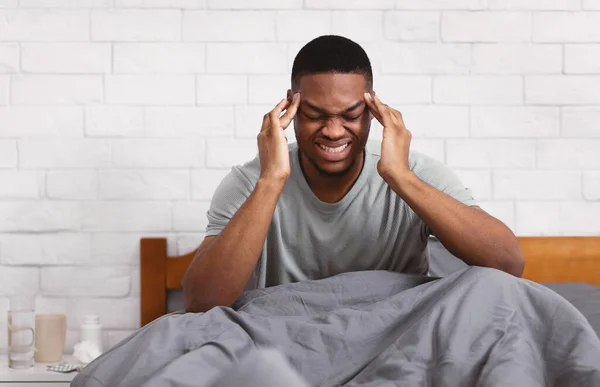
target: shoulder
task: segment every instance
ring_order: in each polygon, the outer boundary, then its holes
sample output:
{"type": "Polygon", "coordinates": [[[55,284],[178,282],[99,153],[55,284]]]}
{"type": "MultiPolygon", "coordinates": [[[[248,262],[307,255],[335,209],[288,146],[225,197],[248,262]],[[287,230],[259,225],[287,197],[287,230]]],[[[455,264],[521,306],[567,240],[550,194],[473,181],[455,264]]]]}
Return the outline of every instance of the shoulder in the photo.
{"type": "Polygon", "coordinates": [[[410,151],[409,158],[409,167],[417,177],[423,181],[445,192],[447,187],[459,184],[459,180],[456,174],[451,169],[441,162],[432,157],[416,151],[410,151]]]}
{"type": "Polygon", "coordinates": [[[260,175],[260,164],[258,156],[253,159],[241,165],[234,165],[226,175],[222,179],[218,185],[213,195],[211,202],[211,207],[227,205],[232,202],[239,203],[239,205],[249,197],[253,190],[260,175]]]}
{"type": "Polygon", "coordinates": [[[443,163],[427,155],[412,150],[409,155],[409,167],[418,178],[426,183],[450,196],[466,205],[470,206],[477,205],[470,188],[465,187],[455,172],[443,163]]]}
{"type": "MultiPolygon", "coordinates": [[[[438,177],[446,175],[452,176],[453,172],[446,165],[430,156],[411,149],[409,152],[409,166],[410,170],[422,179],[429,177],[438,177]]],[[[381,142],[377,140],[369,140],[365,148],[368,155],[375,161],[374,166],[376,167],[377,162],[381,158],[380,154],[381,142]]]]}
{"type": "Polygon", "coordinates": [[[424,174],[424,177],[428,176],[432,176],[450,174],[454,174],[446,165],[432,157],[417,151],[411,150],[409,153],[409,168],[416,174],[420,177],[424,174]]]}
{"type": "MultiPolygon", "coordinates": [[[[443,163],[430,156],[411,149],[409,152],[409,168],[419,179],[462,202],[469,205],[476,205],[470,189],[464,187],[464,186],[455,172],[443,163]]],[[[376,161],[378,161],[380,152],[381,142],[375,141],[369,141],[367,148],[369,152],[376,161]]]]}

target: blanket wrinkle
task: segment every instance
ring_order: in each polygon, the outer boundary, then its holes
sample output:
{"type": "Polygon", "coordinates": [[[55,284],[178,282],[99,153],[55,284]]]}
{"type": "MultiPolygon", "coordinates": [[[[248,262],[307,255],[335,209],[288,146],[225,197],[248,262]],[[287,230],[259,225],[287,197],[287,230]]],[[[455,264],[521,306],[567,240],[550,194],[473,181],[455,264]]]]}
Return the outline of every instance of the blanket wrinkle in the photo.
{"type": "Polygon", "coordinates": [[[352,272],[325,279],[285,285],[245,293],[238,301],[239,308],[217,308],[205,313],[182,313],[169,315],[148,325],[84,368],[72,383],[73,387],[175,386],[180,387],[198,387],[227,386],[226,381],[243,380],[248,387],[284,386],[426,386],[437,387],[500,386],[543,387],[600,386],[600,340],[584,316],[572,305],[556,293],[540,285],[493,269],[470,267],[446,277],[434,280],[384,271],[352,272]],[[184,354],[184,348],[192,342],[197,348],[184,354]]]}

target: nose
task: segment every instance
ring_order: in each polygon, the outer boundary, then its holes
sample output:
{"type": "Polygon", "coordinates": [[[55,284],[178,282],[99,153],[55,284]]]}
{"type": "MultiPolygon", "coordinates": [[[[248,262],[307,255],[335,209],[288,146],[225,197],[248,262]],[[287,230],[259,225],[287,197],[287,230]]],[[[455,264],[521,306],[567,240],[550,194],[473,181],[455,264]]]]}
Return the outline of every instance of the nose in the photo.
{"type": "Polygon", "coordinates": [[[341,138],[345,136],[346,132],[345,128],[341,122],[341,120],[334,117],[328,119],[326,125],[322,128],[321,133],[323,136],[328,138],[334,141],[341,138]]]}

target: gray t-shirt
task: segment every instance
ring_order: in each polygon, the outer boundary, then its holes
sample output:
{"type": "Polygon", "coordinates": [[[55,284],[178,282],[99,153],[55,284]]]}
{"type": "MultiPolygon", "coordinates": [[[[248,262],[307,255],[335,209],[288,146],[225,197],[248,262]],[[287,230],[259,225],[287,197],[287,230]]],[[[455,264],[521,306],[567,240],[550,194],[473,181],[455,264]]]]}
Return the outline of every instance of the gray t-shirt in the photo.
{"type": "MultiPolygon", "coordinates": [[[[343,199],[336,203],[326,203],[319,200],[311,190],[301,170],[297,144],[289,144],[291,173],[277,204],[260,258],[246,289],[259,288],[310,279],[320,279],[346,272],[366,270],[384,270],[425,275],[428,270],[427,240],[432,231],[416,214],[384,181],[377,172],[377,163],[380,157],[366,149],[363,169],[358,179],[343,199]]],[[[218,235],[252,192],[260,174],[260,163],[258,157],[242,166],[236,166],[221,182],[214,195],[208,213],[207,236],[218,235]]],[[[456,175],[441,163],[426,155],[411,151],[409,155],[409,167],[420,179],[468,206],[476,205],[470,190],[464,187],[456,175]]]]}

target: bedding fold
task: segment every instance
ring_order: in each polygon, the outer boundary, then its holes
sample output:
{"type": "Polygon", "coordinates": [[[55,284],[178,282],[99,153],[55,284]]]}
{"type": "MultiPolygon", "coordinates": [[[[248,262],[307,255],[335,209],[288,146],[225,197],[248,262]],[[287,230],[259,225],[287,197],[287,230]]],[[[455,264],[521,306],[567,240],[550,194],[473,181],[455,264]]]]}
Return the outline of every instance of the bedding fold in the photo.
{"type": "Polygon", "coordinates": [[[225,380],[246,380],[245,386],[265,386],[267,382],[283,377],[289,386],[371,386],[390,385],[413,386],[600,386],[600,340],[582,314],[561,296],[541,285],[490,268],[468,267],[442,279],[380,271],[356,272],[343,274],[322,280],[283,285],[244,293],[232,308],[216,307],[205,313],[170,314],[141,329],[83,369],[71,385],[76,387],[161,386],[210,386],[233,385],[225,380]],[[271,353],[279,353],[285,361],[279,361],[271,353]],[[257,371],[250,376],[244,376],[248,369],[257,371]],[[269,369],[273,372],[260,373],[256,370],[269,369]]]}

